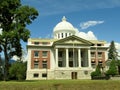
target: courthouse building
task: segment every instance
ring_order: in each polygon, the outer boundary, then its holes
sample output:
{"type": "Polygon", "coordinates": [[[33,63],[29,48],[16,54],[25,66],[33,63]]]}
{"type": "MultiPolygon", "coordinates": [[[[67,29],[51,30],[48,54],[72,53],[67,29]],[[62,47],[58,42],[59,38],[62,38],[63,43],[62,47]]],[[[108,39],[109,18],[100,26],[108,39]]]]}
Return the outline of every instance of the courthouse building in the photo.
{"type": "Polygon", "coordinates": [[[32,38],[28,39],[27,50],[28,48],[28,58],[27,71],[27,75],[26,79],[29,80],[33,80],[52,79],[88,79],[92,78],[90,76],[91,72],[95,69],[96,65],[100,64],[102,68],[103,67],[105,66],[105,62],[107,59],[107,50],[108,48],[103,45],[105,45],[105,41],[95,40],[89,40],[83,39],[83,38],[76,35],[76,30],[72,24],[67,21],[65,17],[63,17],[61,22],[60,22],[54,27],[53,32],[53,39],[52,39],[32,38]]]}

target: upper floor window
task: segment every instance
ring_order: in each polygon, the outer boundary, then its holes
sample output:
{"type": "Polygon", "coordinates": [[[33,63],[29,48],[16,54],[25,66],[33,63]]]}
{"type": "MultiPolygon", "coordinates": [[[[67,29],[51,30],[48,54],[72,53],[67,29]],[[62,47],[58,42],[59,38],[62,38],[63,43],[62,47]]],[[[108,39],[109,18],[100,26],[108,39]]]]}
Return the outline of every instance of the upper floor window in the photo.
{"type": "Polygon", "coordinates": [[[39,42],[34,42],[35,45],[39,45],[39,42]]]}
{"type": "Polygon", "coordinates": [[[95,52],[91,52],[91,57],[95,57],[95,52]]]}
{"type": "Polygon", "coordinates": [[[65,33],[66,38],[67,37],[67,33],[65,33]]]}
{"type": "Polygon", "coordinates": [[[58,34],[58,38],[60,38],[60,34],[58,34]]]}
{"type": "Polygon", "coordinates": [[[71,36],[71,33],[69,33],[69,36],[71,36]]]}
{"type": "Polygon", "coordinates": [[[98,52],[98,57],[102,57],[102,52],[98,52]]]}
{"type": "Polygon", "coordinates": [[[39,57],[39,51],[34,51],[34,57],[39,57]]]}
{"type": "Polygon", "coordinates": [[[42,42],[43,45],[46,45],[50,42],[42,42]]]}
{"type": "Polygon", "coordinates": [[[43,51],[42,53],[42,57],[47,57],[47,53],[49,53],[47,51],[43,51]]]}
{"type": "Polygon", "coordinates": [[[102,46],[102,44],[97,44],[97,46],[102,46]]]}
{"type": "Polygon", "coordinates": [[[62,32],[61,35],[62,39],[64,36],[62,32]]]}

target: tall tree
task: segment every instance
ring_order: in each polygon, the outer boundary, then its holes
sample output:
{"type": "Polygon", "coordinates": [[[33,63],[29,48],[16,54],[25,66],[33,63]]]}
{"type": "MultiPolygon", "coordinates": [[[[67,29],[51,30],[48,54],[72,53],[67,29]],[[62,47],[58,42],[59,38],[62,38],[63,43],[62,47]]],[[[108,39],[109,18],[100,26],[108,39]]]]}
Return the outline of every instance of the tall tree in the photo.
{"type": "Polygon", "coordinates": [[[38,13],[36,9],[28,6],[24,6],[22,5],[20,0],[0,0],[0,28],[2,28],[2,34],[0,34],[0,52],[4,52],[5,61],[4,80],[7,80],[8,76],[8,72],[9,66],[8,68],[9,63],[8,63],[10,59],[13,55],[17,55],[17,56],[21,57],[22,53],[21,49],[21,45],[20,41],[23,40],[25,42],[27,42],[27,38],[28,39],[30,35],[30,31],[26,28],[26,24],[27,25],[31,24],[34,19],[38,16],[38,13]]]}
{"type": "Polygon", "coordinates": [[[116,61],[115,60],[111,60],[110,64],[109,69],[106,73],[108,75],[112,75],[113,76],[118,74],[118,71],[116,65],[116,61]]]}
{"type": "Polygon", "coordinates": [[[114,41],[111,41],[111,43],[109,47],[108,55],[108,59],[115,60],[119,59],[117,58],[118,56],[118,54],[115,47],[114,41]]]}

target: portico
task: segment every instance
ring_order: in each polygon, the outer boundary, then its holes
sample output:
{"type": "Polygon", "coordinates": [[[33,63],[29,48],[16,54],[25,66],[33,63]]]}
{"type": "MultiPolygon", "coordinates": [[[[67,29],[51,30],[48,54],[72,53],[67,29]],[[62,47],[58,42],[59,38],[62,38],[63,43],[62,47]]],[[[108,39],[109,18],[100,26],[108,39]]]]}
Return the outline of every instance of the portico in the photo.
{"type": "Polygon", "coordinates": [[[55,65],[56,63],[56,68],[62,68],[60,67],[69,68],[74,67],[78,68],[87,67],[91,67],[90,51],[90,49],[88,48],[80,48],[78,47],[74,48],[76,47],[72,48],[62,48],[64,47],[60,48],[61,47],[55,49],[55,63],[56,61],[55,65]]]}

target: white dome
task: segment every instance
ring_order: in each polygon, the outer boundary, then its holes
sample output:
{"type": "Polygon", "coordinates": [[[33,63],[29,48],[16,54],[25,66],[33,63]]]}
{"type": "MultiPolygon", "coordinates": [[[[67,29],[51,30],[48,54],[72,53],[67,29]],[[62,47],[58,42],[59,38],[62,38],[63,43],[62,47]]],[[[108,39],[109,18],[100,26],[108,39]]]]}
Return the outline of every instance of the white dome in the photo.
{"type": "Polygon", "coordinates": [[[67,22],[65,16],[61,19],[63,20],[55,26],[53,31],[56,32],[57,31],[61,31],[66,30],[74,32],[73,31],[75,32],[75,29],[71,23],[67,22]]]}
{"type": "Polygon", "coordinates": [[[55,26],[53,30],[54,39],[55,38],[60,39],[68,37],[72,35],[75,35],[76,31],[76,30],[71,23],[67,22],[65,16],[61,19],[63,20],[55,26]]]}

